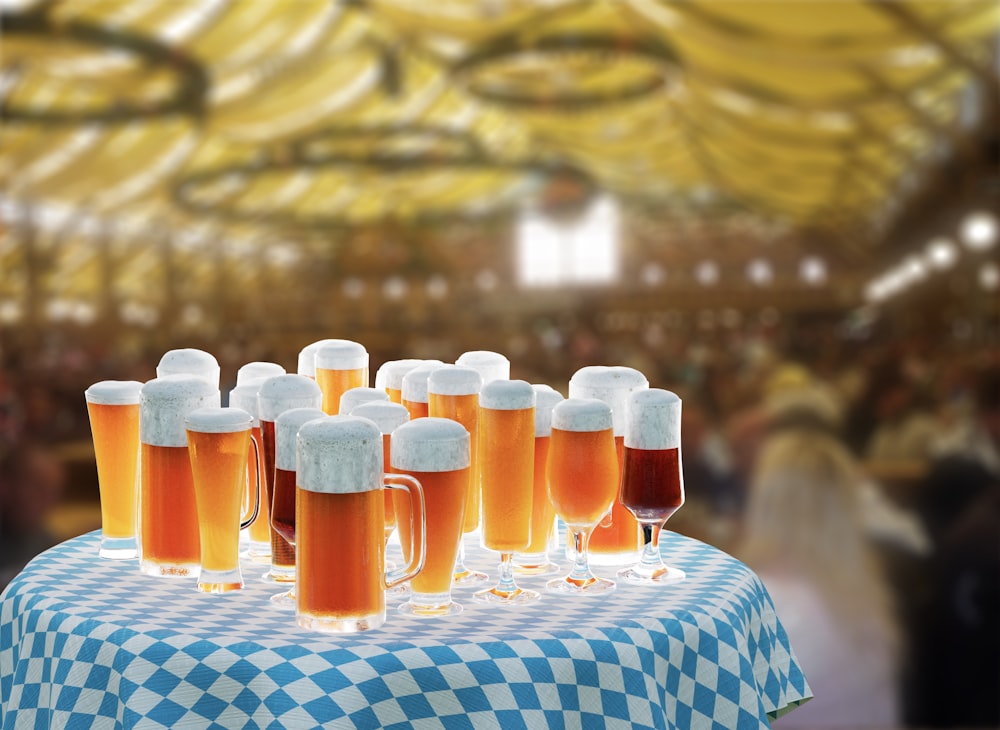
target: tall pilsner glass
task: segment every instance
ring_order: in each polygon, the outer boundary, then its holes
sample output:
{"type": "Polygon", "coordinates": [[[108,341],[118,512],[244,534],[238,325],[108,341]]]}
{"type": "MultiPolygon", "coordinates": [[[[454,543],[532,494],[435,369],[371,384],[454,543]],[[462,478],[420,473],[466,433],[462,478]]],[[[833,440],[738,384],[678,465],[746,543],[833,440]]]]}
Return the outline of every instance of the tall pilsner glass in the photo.
{"type": "Polygon", "coordinates": [[[144,573],[155,576],[184,577],[198,574],[200,569],[200,540],[197,508],[185,424],[185,417],[196,409],[209,406],[220,406],[220,392],[206,380],[194,376],[168,375],[150,381],[143,385],[140,395],[140,445],[139,546],[140,568],[144,573]]]}
{"type": "MultiPolygon", "coordinates": [[[[468,486],[470,457],[470,436],[466,429],[452,420],[430,417],[413,420],[400,426],[391,435],[392,472],[407,474],[417,479],[423,487],[427,523],[425,564],[423,570],[411,580],[411,598],[399,607],[400,612],[425,617],[449,615],[461,612],[463,607],[451,599],[454,567],[462,534],[463,515],[468,486]]],[[[398,518],[401,523],[411,524],[409,507],[401,504],[398,518]]]]}
{"type": "Polygon", "coordinates": [[[327,633],[357,632],[375,628],[386,622],[385,590],[417,575],[423,567],[425,524],[423,492],[418,481],[406,475],[383,476],[382,434],[372,421],[355,416],[339,415],[312,421],[302,426],[298,436],[297,459],[298,486],[296,528],[299,563],[296,587],[297,602],[296,615],[299,626],[327,633]],[[385,487],[408,491],[413,504],[412,511],[420,541],[410,548],[411,561],[404,569],[386,573],[384,565],[383,511],[385,487]]]}
{"type": "MultiPolygon", "coordinates": [[[[275,424],[275,463],[271,504],[271,524],[274,530],[287,542],[294,552],[296,543],[296,457],[297,435],[301,427],[310,421],[322,418],[326,415],[320,408],[292,408],[283,412],[277,418],[275,424]]],[[[271,596],[272,605],[289,610],[295,610],[296,600],[293,586],[286,591],[271,596]]]]}
{"type": "Polygon", "coordinates": [[[390,401],[398,404],[402,404],[402,380],[408,371],[428,362],[420,359],[403,359],[384,362],[376,371],[374,387],[384,390],[389,397],[390,401]]]}
{"type": "MultiPolygon", "coordinates": [[[[587,366],[574,373],[569,382],[569,397],[574,398],[595,398],[608,404],[612,408],[616,449],[620,476],[622,470],[625,428],[627,413],[627,398],[632,391],[649,388],[648,381],[642,373],[632,368],[621,366],[587,366]]],[[[639,527],[634,517],[616,496],[610,512],[593,531],[589,544],[590,560],[594,565],[628,565],[639,559],[641,539],[639,527]]],[[[567,544],[567,558],[573,560],[573,544],[571,540],[567,544]]]]}
{"type": "Polygon", "coordinates": [[[315,379],[323,394],[322,409],[329,415],[339,414],[341,396],[350,389],[361,387],[367,387],[369,378],[369,354],[362,344],[351,341],[345,341],[335,344],[326,344],[317,349],[315,355],[315,379]]]}
{"type": "MultiPolygon", "coordinates": [[[[308,377],[296,374],[287,374],[270,378],[262,383],[258,392],[258,409],[261,425],[261,446],[265,477],[263,498],[273,505],[276,444],[276,420],[281,413],[294,408],[321,408],[322,394],[316,382],[308,377]]],[[[295,550],[271,525],[270,533],[271,545],[271,568],[263,577],[264,581],[291,584],[295,582],[295,550]]]]}
{"type": "Polygon", "coordinates": [[[613,420],[610,406],[599,400],[570,398],[559,403],[553,408],[551,440],[548,457],[548,479],[551,499],[557,513],[566,524],[573,540],[575,559],[573,569],[566,577],[549,581],[546,586],[549,591],[573,594],[590,594],[614,589],[615,582],[594,576],[588,564],[588,543],[592,532],[610,508],[618,493],[619,473],[613,433],[613,420]]]}
{"type": "Polygon", "coordinates": [[[139,406],[142,383],[135,381],[102,381],[90,386],[85,392],[93,439],[101,502],[102,530],[99,554],[102,558],[119,559],[131,559],[137,556],[136,525],[136,509],[138,485],[139,425],[139,406]]]}
{"type": "Polygon", "coordinates": [[[483,387],[480,397],[479,438],[478,456],[480,465],[482,497],[482,543],[485,548],[500,553],[499,579],[495,587],[474,593],[477,600],[510,605],[539,599],[538,592],[519,588],[514,581],[512,554],[527,548],[530,543],[530,532],[534,470],[535,392],[531,385],[522,380],[495,380],[483,387]]]}
{"type": "Polygon", "coordinates": [[[686,578],[682,570],[664,565],[659,548],[659,536],[664,523],[684,503],[684,490],[680,448],[681,400],[675,393],[660,389],[650,389],[631,393],[628,405],[629,418],[625,438],[623,479],[621,489],[621,501],[635,516],[642,528],[644,548],[641,560],[633,567],[619,571],[617,576],[629,582],[643,585],[672,583],[686,578]]]}
{"type": "Polygon", "coordinates": [[[407,372],[402,379],[401,386],[401,404],[408,409],[410,420],[429,416],[429,404],[428,381],[430,373],[445,366],[443,363],[425,362],[407,372]]]}
{"type": "Polygon", "coordinates": [[[547,461],[550,444],[552,411],[556,404],[564,400],[562,395],[547,385],[535,384],[536,397],[534,471],[531,522],[531,541],[525,550],[514,554],[514,572],[521,575],[543,575],[558,572],[560,567],[549,560],[548,552],[555,525],[555,511],[549,496],[547,461]]]}
{"type": "MultiPolygon", "coordinates": [[[[450,419],[462,425],[470,435],[471,455],[463,524],[463,533],[469,534],[478,530],[480,519],[480,482],[476,477],[478,473],[478,431],[479,395],[482,385],[482,376],[474,369],[461,366],[445,366],[430,373],[428,380],[428,416],[450,419]]],[[[488,576],[484,573],[468,569],[464,563],[464,543],[460,542],[454,573],[454,581],[459,584],[470,584],[488,581],[488,576]]]]}

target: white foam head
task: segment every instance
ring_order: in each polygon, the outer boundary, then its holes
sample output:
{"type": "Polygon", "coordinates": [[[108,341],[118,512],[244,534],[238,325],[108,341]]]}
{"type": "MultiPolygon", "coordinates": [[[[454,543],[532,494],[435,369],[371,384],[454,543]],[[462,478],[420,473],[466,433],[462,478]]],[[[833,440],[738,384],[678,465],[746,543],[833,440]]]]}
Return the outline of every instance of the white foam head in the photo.
{"type": "Polygon", "coordinates": [[[481,374],[473,368],[456,365],[446,365],[431,372],[428,378],[428,393],[453,396],[461,396],[478,394],[482,387],[483,380],[481,374]]]}
{"type": "Polygon", "coordinates": [[[510,361],[503,355],[496,352],[478,350],[480,351],[470,351],[463,353],[456,359],[455,364],[476,369],[482,376],[484,385],[499,379],[510,379],[510,361]]]}
{"type": "Polygon", "coordinates": [[[339,413],[349,414],[361,403],[373,401],[389,401],[389,396],[384,390],[368,387],[357,387],[345,391],[341,396],[339,404],[339,413]]]}
{"type": "Polygon", "coordinates": [[[367,419],[348,415],[338,415],[310,421],[299,428],[297,442],[297,485],[307,491],[327,493],[357,493],[381,489],[383,472],[383,437],[377,426],[367,419]]]}
{"type": "Polygon", "coordinates": [[[603,401],[595,399],[575,398],[571,397],[560,402],[555,405],[552,412],[552,428],[564,431],[585,432],[602,431],[613,428],[613,419],[611,407],[603,401]]]}
{"type": "Polygon", "coordinates": [[[650,387],[648,381],[642,373],[635,369],[623,366],[587,366],[574,373],[569,382],[569,398],[592,398],[601,400],[611,406],[614,417],[614,431],[616,436],[623,436],[626,430],[627,416],[627,400],[629,393],[650,387]]]}
{"type": "Polygon", "coordinates": [[[258,396],[258,416],[261,421],[274,422],[281,413],[292,408],[309,407],[320,408],[322,401],[322,393],[317,383],[313,380],[305,376],[297,374],[287,374],[270,378],[259,385],[258,396]]]}
{"type": "Polygon", "coordinates": [[[410,420],[409,411],[400,404],[389,401],[368,401],[353,408],[348,414],[367,418],[376,424],[383,434],[390,434],[397,428],[410,420]]]}
{"type": "Polygon", "coordinates": [[[552,424],[552,411],[556,404],[564,400],[563,395],[546,384],[533,384],[536,396],[535,425],[535,437],[550,436],[552,424]]]}
{"type": "Polygon", "coordinates": [[[301,427],[310,421],[326,417],[325,413],[319,408],[294,408],[280,413],[275,422],[275,467],[288,471],[295,471],[297,467],[296,445],[298,432],[301,427]]]}
{"type": "Polygon", "coordinates": [[[171,350],[163,354],[156,368],[156,374],[158,378],[168,375],[187,374],[202,378],[213,385],[217,390],[220,386],[220,366],[215,357],[209,353],[198,349],[189,348],[171,350]]]}
{"type": "Polygon", "coordinates": [[[436,370],[446,366],[441,363],[424,363],[407,372],[402,379],[401,400],[417,403],[428,403],[428,379],[430,374],[436,370]]]}
{"type": "Polygon", "coordinates": [[[500,410],[518,410],[535,407],[536,402],[536,394],[534,388],[528,383],[522,380],[495,380],[484,385],[480,393],[479,402],[481,408],[500,410]]]}
{"type": "Polygon", "coordinates": [[[253,422],[253,427],[259,427],[258,408],[258,392],[260,387],[260,383],[249,383],[235,386],[229,393],[229,403],[230,407],[239,408],[246,411],[251,415],[253,422]]]}
{"type": "Polygon", "coordinates": [[[151,380],[143,385],[140,392],[140,442],[154,446],[173,447],[187,447],[185,419],[188,414],[200,408],[212,406],[221,407],[220,391],[204,379],[191,375],[168,375],[151,380]]]}
{"type": "Polygon", "coordinates": [[[249,413],[239,408],[210,406],[196,409],[185,416],[185,430],[201,433],[230,433],[248,431],[252,428],[252,419],[249,413]]]}
{"type": "Polygon", "coordinates": [[[407,372],[427,362],[419,359],[401,359],[384,362],[378,369],[375,376],[375,387],[385,389],[401,390],[402,384],[402,379],[407,372]]]}
{"type": "Polygon", "coordinates": [[[245,364],[238,369],[236,385],[238,386],[259,383],[269,378],[287,373],[285,369],[281,364],[270,362],[256,361],[245,364]]]}
{"type": "Polygon", "coordinates": [[[297,373],[304,376],[312,378],[315,376],[315,357],[316,351],[325,345],[330,344],[337,344],[347,341],[340,339],[322,339],[307,345],[299,351],[297,365],[297,373]]]}
{"type": "Polygon", "coordinates": [[[682,401],[675,393],[659,388],[642,390],[631,393],[628,399],[628,423],[624,442],[627,447],[639,449],[667,449],[680,448],[681,443],[680,434],[682,401]]]}
{"type": "Polygon", "coordinates": [[[126,381],[106,380],[91,385],[85,392],[86,403],[105,405],[137,405],[140,401],[140,392],[143,384],[138,381],[126,381]]]}
{"type": "Polygon", "coordinates": [[[471,462],[471,445],[470,434],[461,424],[449,419],[432,417],[417,419],[404,424],[392,432],[390,450],[391,467],[405,471],[426,472],[444,472],[469,467],[471,462]]]}
{"type": "Polygon", "coordinates": [[[315,369],[338,370],[355,370],[369,367],[369,354],[363,345],[352,341],[344,340],[334,343],[327,343],[318,348],[315,353],[315,369]]]}

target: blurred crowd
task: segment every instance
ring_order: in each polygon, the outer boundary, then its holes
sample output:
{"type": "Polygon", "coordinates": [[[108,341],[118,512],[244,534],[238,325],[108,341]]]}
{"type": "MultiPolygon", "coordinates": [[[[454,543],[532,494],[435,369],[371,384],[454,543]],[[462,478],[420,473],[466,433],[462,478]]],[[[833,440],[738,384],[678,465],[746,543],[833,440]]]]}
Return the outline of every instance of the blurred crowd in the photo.
{"type": "MultiPolygon", "coordinates": [[[[741,337],[724,340],[683,339],[637,344],[604,338],[583,330],[566,334],[559,349],[526,350],[512,359],[512,377],[550,384],[562,391],[575,368],[592,364],[626,364],[642,371],[653,386],[675,390],[684,400],[682,431],[686,503],[667,527],[722,547],[748,563],[766,586],[816,697],[775,724],[780,727],[998,727],[1000,716],[1000,348],[950,348],[920,340],[852,341],[831,330],[823,337],[741,337]]],[[[5,347],[0,354],[0,588],[34,555],[67,536],[52,530],[50,517],[73,488],[59,453],[65,444],[90,440],[83,390],[101,379],[150,379],[162,351],[139,348],[129,351],[56,337],[31,353],[5,347]]],[[[274,360],[294,372],[296,352],[261,351],[245,344],[177,343],[209,350],[219,359],[226,393],[239,365],[254,360],[274,360]]],[[[446,360],[467,349],[505,350],[503,344],[480,341],[434,355],[446,360]]],[[[407,352],[372,353],[372,370],[384,360],[412,355],[407,352]]]]}

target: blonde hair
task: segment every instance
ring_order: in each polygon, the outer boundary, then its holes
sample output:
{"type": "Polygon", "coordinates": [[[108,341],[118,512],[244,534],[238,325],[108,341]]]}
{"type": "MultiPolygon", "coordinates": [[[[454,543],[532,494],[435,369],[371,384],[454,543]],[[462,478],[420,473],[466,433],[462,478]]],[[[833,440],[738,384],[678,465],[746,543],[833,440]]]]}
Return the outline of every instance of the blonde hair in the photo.
{"type": "Polygon", "coordinates": [[[854,458],[834,437],[812,428],[777,432],[765,442],[756,464],[746,515],[744,538],[740,556],[756,570],[783,569],[808,580],[817,588],[827,607],[856,626],[879,630],[884,637],[894,637],[895,632],[890,597],[869,542],[864,525],[860,490],[862,478],[854,458]]]}

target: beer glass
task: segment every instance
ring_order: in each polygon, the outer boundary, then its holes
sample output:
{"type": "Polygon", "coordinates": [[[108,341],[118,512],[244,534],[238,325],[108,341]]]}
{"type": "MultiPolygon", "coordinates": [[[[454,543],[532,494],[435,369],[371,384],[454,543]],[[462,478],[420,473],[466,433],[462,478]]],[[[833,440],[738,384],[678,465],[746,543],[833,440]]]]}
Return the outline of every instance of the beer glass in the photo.
{"type": "Polygon", "coordinates": [[[189,375],[167,375],[149,381],[142,386],[140,393],[140,443],[139,548],[140,569],[146,574],[155,576],[182,577],[199,574],[201,556],[198,517],[184,418],[191,412],[206,406],[220,407],[220,392],[205,379],[189,375]]]}
{"type": "MultiPolygon", "coordinates": [[[[296,374],[287,374],[270,378],[259,385],[258,396],[258,411],[261,424],[261,446],[265,477],[263,497],[269,504],[273,503],[275,468],[275,451],[276,445],[275,422],[280,414],[288,410],[305,407],[320,408],[323,395],[315,381],[305,376],[296,374]]],[[[295,579],[295,551],[281,535],[272,526],[270,530],[271,550],[271,569],[262,577],[267,582],[293,583],[295,579]]]]}
{"type": "MultiPolygon", "coordinates": [[[[409,420],[409,413],[401,404],[388,401],[367,401],[354,407],[348,414],[367,418],[377,425],[383,435],[383,468],[385,473],[391,473],[391,434],[400,426],[409,420]]],[[[397,524],[394,501],[397,495],[394,490],[386,490],[385,495],[385,540],[388,541],[397,524]]],[[[405,536],[401,534],[401,544],[408,545],[410,538],[408,532],[405,536]]],[[[408,587],[402,584],[396,588],[401,591],[408,587]]],[[[404,528],[409,530],[408,522],[404,528]]],[[[399,494],[400,499],[404,498],[399,494]]]]}
{"type": "Polygon", "coordinates": [[[478,600],[510,605],[538,599],[538,592],[519,588],[514,581],[512,557],[515,551],[523,551],[530,543],[530,532],[534,468],[535,390],[526,381],[497,379],[483,386],[480,397],[478,460],[481,477],[482,543],[485,548],[500,553],[499,579],[494,587],[477,592],[473,596],[478,600]]]}
{"type": "Polygon", "coordinates": [[[371,387],[366,387],[362,386],[349,389],[342,394],[339,403],[339,414],[350,415],[355,408],[365,402],[374,401],[391,402],[388,394],[383,390],[371,387]]]}
{"type": "Polygon", "coordinates": [[[401,396],[401,403],[407,408],[411,420],[428,416],[429,410],[428,379],[431,372],[444,366],[444,363],[424,363],[407,372],[402,379],[401,396]]]}
{"type": "Polygon", "coordinates": [[[460,366],[469,367],[479,372],[483,379],[484,386],[497,379],[508,380],[510,375],[510,362],[505,356],[496,352],[480,350],[464,352],[456,359],[455,364],[460,366]]]}
{"type": "Polygon", "coordinates": [[[220,369],[219,364],[215,357],[209,353],[198,349],[188,348],[170,350],[163,354],[156,368],[156,374],[158,378],[168,375],[192,375],[202,378],[214,386],[218,390],[220,386],[220,369]]]}
{"type": "Polygon", "coordinates": [[[239,533],[258,518],[260,482],[255,478],[254,500],[248,515],[240,510],[248,472],[247,464],[248,450],[251,446],[255,449],[255,459],[259,459],[259,450],[251,435],[252,419],[249,413],[240,409],[210,406],[194,410],[184,418],[198,517],[200,549],[200,570],[197,587],[200,592],[221,593],[242,589],[243,580],[239,564],[239,533]]]}
{"type": "Polygon", "coordinates": [[[311,379],[315,380],[315,357],[316,353],[321,347],[331,344],[340,344],[348,341],[341,339],[322,339],[309,344],[301,349],[298,355],[297,362],[297,374],[307,377],[311,379]]]}
{"type": "MultiPolygon", "coordinates": [[[[247,512],[254,498],[254,485],[259,480],[261,495],[259,502],[258,518],[252,522],[246,531],[249,539],[245,556],[254,562],[271,564],[270,504],[266,496],[265,474],[263,458],[254,458],[249,449],[253,449],[253,442],[248,447],[247,467],[248,471],[243,501],[243,512],[247,512]]],[[[261,428],[258,413],[258,394],[260,381],[247,384],[239,384],[229,392],[229,406],[239,408],[249,413],[252,420],[251,437],[258,446],[262,444],[261,428]]]]}
{"type": "MultiPolygon", "coordinates": [[[[477,469],[479,394],[482,384],[482,376],[474,369],[457,365],[443,367],[430,373],[428,380],[428,416],[451,419],[462,425],[469,433],[471,450],[469,476],[462,531],[467,534],[478,530],[480,517],[480,483],[475,478],[477,469]]],[[[487,581],[489,577],[484,573],[468,569],[464,563],[464,542],[460,541],[454,572],[454,583],[475,583],[487,581]]]]}
{"type": "Polygon", "coordinates": [[[680,448],[681,400],[675,393],[661,389],[633,391],[628,400],[628,420],[624,446],[624,465],[620,499],[640,523],[644,542],[644,549],[640,560],[635,566],[619,571],[617,575],[628,582],[643,585],[672,583],[684,580],[685,574],[682,570],[664,565],[659,548],[659,536],[664,523],[684,503],[684,490],[680,448]]]}
{"type": "Polygon", "coordinates": [[[296,530],[299,564],[296,585],[298,625],[326,633],[358,632],[379,627],[386,620],[385,591],[419,574],[424,564],[426,528],[423,493],[418,481],[406,475],[383,476],[382,434],[370,420],[354,416],[338,415],[308,422],[299,429],[297,453],[297,478],[298,484],[296,530]],[[411,560],[404,569],[388,572],[384,569],[383,487],[406,490],[410,496],[415,527],[410,534],[420,537],[410,549],[411,560]]]}
{"type": "Polygon", "coordinates": [[[315,351],[315,378],[323,395],[323,411],[330,415],[338,415],[340,400],[343,393],[353,388],[367,386],[369,377],[369,354],[359,342],[346,341],[325,344],[315,351]]]}
{"type": "MultiPolygon", "coordinates": [[[[622,366],[587,366],[574,373],[569,382],[569,397],[574,398],[594,398],[605,402],[612,408],[615,439],[620,474],[623,461],[624,437],[627,409],[627,398],[632,391],[649,388],[648,380],[637,370],[622,366]]],[[[638,524],[632,515],[616,497],[610,513],[593,532],[589,543],[590,561],[596,565],[630,565],[639,559],[641,538],[638,524]]],[[[567,545],[567,558],[573,560],[573,546],[571,540],[567,545]]]]}
{"type": "Polygon", "coordinates": [[[102,531],[99,556],[111,559],[131,559],[137,556],[136,525],[136,499],[138,487],[139,423],[139,406],[142,383],[135,381],[101,381],[90,386],[85,392],[94,446],[101,503],[102,531]]]}
{"type": "Polygon", "coordinates": [[[549,560],[548,551],[555,525],[555,511],[550,498],[546,471],[551,431],[552,410],[556,404],[564,400],[563,395],[546,385],[535,384],[534,388],[536,395],[534,457],[534,466],[530,542],[523,552],[516,552],[514,556],[514,570],[517,575],[541,575],[558,572],[559,566],[549,560]]]}
{"type": "Polygon", "coordinates": [[[614,589],[615,582],[593,575],[588,560],[588,543],[592,532],[610,508],[618,493],[619,471],[613,432],[612,408],[600,400],[570,398],[559,403],[553,408],[551,437],[547,468],[550,496],[556,512],[566,524],[573,540],[575,558],[573,568],[567,576],[549,581],[546,586],[549,591],[574,594],[590,594],[614,589]]]}
{"type": "Polygon", "coordinates": [[[245,364],[238,369],[237,374],[236,386],[258,384],[264,380],[278,375],[282,375],[286,373],[285,368],[279,364],[271,362],[256,361],[245,364]]]}
{"type": "Polygon", "coordinates": [[[376,372],[374,387],[385,390],[392,402],[401,404],[402,379],[410,370],[429,362],[419,359],[403,359],[384,362],[376,372]]]}
{"type": "MultiPolygon", "coordinates": [[[[271,527],[288,543],[294,554],[296,541],[296,442],[299,429],[306,423],[317,418],[323,418],[326,414],[319,408],[307,407],[305,408],[293,408],[282,412],[275,421],[275,463],[271,501],[271,527]]],[[[294,587],[286,591],[272,596],[270,600],[276,607],[295,610],[294,587]]]]}
{"type": "MultiPolygon", "coordinates": [[[[462,540],[463,516],[468,487],[470,459],[470,435],[464,427],[449,419],[429,417],[411,421],[398,427],[391,435],[391,465],[394,473],[404,473],[417,479],[423,487],[426,515],[426,547],[424,568],[410,581],[411,593],[409,600],[399,606],[400,612],[422,617],[452,615],[462,612],[462,606],[451,599],[451,590],[457,553],[462,540]]],[[[409,506],[401,504],[398,516],[401,524],[408,524],[409,506]]]]}

